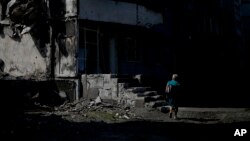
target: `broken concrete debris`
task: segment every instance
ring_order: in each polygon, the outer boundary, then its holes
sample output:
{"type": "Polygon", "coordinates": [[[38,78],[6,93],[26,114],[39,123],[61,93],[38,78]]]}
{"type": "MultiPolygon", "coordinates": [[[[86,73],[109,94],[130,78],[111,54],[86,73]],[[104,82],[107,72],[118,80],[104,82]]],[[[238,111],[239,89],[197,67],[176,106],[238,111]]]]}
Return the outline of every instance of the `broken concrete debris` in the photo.
{"type": "Polygon", "coordinates": [[[130,109],[119,104],[113,104],[102,102],[100,97],[99,96],[93,101],[91,101],[87,99],[81,99],[72,103],[65,103],[59,107],[55,107],[55,108],[53,112],[58,115],[67,116],[73,120],[77,118],[76,117],[80,118],[81,117],[85,118],[85,120],[92,120],[99,121],[97,120],[106,121],[129,120],[139,118],[139,116],[136,116],[134,108],[130,109]]]}
{"type": "Polygon", "coordinates": [[[61,98],[67,98],[67,96],[66,92],[62,91],[59,91],[58,94],[61,98]]]}
{"type": "Polygon", "coordinates": [[[97,105],[101,103],[101,99],[99,95],[95,100],[95,105],[97,105]]]}

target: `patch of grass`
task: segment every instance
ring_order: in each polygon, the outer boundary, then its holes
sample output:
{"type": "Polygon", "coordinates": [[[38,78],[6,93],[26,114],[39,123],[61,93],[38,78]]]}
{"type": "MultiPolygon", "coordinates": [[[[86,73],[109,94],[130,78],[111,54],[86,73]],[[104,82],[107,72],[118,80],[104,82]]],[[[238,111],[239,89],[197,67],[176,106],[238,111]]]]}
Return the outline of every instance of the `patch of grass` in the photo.
{"type": "Polygon", "coordinates": [[[115,119],[113,115],[113,114],[108,113],[104,112],[97,111],[99,112],[95,111],[93,111],[86,114],[88,115],[86,116],[101,120],[108,121],[115,121],[115,119]]]}
{"type": "Polygon", "coordinates": [[[245,110],[246,112],[250,112],[250,108],[246,108],[245,110]]]}

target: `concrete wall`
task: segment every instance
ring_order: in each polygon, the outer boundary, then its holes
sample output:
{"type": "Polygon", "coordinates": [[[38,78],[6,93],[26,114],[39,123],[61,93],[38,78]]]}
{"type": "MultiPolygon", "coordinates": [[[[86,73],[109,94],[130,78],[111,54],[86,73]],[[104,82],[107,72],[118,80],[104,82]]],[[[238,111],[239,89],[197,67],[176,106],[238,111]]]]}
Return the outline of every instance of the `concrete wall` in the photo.
{"type": "Polygon", "coordinates": [[[62,22],[59,24],[63,24],[65,29],[61,29],[63,30],[67,30],[66,31],[65,33],[59,32],[55,41],[55,77],[75,77],[77,74],[77,29],[77,22],[75,18],[64,22],[62,22]]]}
{"type": "MultiPolygon", "coordinates": [[[[76,61],[77,53],[77,39],[78,35],[77,20],[77,0],[55,0],[51,1],[44,0],[32,2],[31,6],[27,7],[26,3],[18,3],[11,5],[10,9],[14,9],[15,13],[10,11],[9,18],[7,18],[7,14],[3,14],[7,11],[2,9],[2,6],[7,7],[7,3],[0,2],[0,81],[3,77],[5,81],[7,79],[16,80],[10,83],[15,84],[17,80],[29,80],[21,82],[28,83],[33,83],[40,88],[31,88],[27,85],[23,84],[21,88],[27,89],[24,94],[28,93],[29,88],[41,92],[45,101],[52,99],[53,96],[48,94],[52,93],[58,96],[67,94],[67,98],[71,101],[79,99],[79,79],[73,79],[77,74],[77,65],[76,61]],[[25,12],[19,11],[18,6],[24,7],[25,12]],[[28,11],[33,10],[32,13],[28,11]]],[[[18,90],[13,92],[18,94],[18,90]]]]}
{"type": "Polygon", "coordinates": [[[111,78],[111,74],[91,74],[87,75],[82,75],[83,92],[83,97],[89,98],[92,99],[97,98],[95,97],[99,96],[103,99],[117,99],[119,95],[118,94],[118,86],[117,79],[115,78],[111,78]]]}
{"type": "Polygon", "coordinates": [[[118,83],[118,78],[112,78],[114,77],[110,74],[89,74],[87,75],[82,75],[81,80],[82,81],[83,95],[84,98],[94,100],[99,96],[101,99],[101,101],[107,102],[112,103],[110,102],[121,104],[124,106],[135,106],[136,104],[136,100],[138,100],[138,98],[136,94],[132,91],[128,89],[127,88],[127,84],[125,83],[118,83]]]}
{"type": "Polygon", "coordinates": [[[55,67],[54,69],[55,77],[75,77],[77,74],[77,46],[78,34],[77,17],[76,19],[77,13],[77,0],[55,0],[50,3],[51,12],[52,17],[59,18],[54,27],[55,31],[54,33],[55,35],[55,67]]]}
{"type": "Polygon", "coordinates": [[[0,59],[2,59],[3,60],[5,65],[4,69],[4,73],[6,73],[12,76],[17,77],[39,78],[43,78],[47,77],[50,73],[50,47],[48,46],[44,47],[43,50],[45,52],[45,56],[42,55],[40,51],[39,53],[39,48],[35,43],[35,42],[30,34],[25,34],[19,39],[21,40],[16,40],[10,37],[9,38],[8,32],[10,27],[7,26],[3,28],[3,33],[0,34],[0,59]]]}
{"type": "MultiPolygon", "coordinates": [[[[39,13],[47,12],[47,15],[42,15],[38,14],[23,18],[23,20],[19,21],[21,15],[10,14],[10,18],[1,19],[0,24],[0,59],[5,63],[3,72],[15,77],[25,77],[29,78],[38,77],[45,77],[47,78],[54,75],[56,77],[75,77],[77,73],[76,57],[77,55],[77,2],[76,0],[56,0],[54,1],[43,1],[40,3],[34,3],[34,9],[39,13]],[[27,33],[22,34],[27,28],[25,27],[31,27],[31,30],[27,31],[27,33]],[[28,19],[31,17],[38,17],[41,16],[40,18],[28,19]],[[48,22],[48,18],[54,19],[48,22]]],[[[0,5],[6,7],[7,4],[0,3],[0,5]]],[[[12,6],[13,9],[17,11],[16,6],[12,6]]],[[[5,10],[0,9],[1,12],[5,12],[5,10]]],[[[29,11],[28,7],[24,10],[29,11]]],[[[26,6],[24,3],[22,6],[26,6]]]]}
{"type": "Polygon", "coordinates": [[[80,6],[79,13],[79,18],[81,19],[85,19],[97,21],[110,22],[125,24],[134,25],[138,25],[146,27],[151,27],[152,25],[159,24],[163,23],[163,18],[161,13],[158,13],[145,8],[144,6],[134,4],[130,3],[120,2],[109,0],[82,0],[78,2],[80,6]]]}

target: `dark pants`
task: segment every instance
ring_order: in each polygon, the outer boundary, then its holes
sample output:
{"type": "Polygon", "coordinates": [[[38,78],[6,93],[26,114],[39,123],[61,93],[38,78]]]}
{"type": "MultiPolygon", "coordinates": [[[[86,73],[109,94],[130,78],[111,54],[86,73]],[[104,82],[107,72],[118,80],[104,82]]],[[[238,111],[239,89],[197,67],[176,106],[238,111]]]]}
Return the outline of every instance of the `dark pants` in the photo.
{"type": "Polygon", "coordinates": [[[175,114],[177,114],[178,110],[178,105],[176,101],[176,98],[169,96],[166,98],[167,104],[168,105],[172,106],[175,111],[175,114]]]}

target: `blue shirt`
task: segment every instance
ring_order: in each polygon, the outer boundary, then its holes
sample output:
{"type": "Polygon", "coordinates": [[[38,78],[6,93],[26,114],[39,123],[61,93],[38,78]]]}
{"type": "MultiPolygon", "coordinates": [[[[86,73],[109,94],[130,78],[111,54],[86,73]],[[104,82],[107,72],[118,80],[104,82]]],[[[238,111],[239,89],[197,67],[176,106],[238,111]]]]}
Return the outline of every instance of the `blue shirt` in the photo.
{"type": "Polygon", "coordinates": [[[167,82],[167,85],[174,86],[179,86],[181,84],[175,80],[171,80],[167,82]]]}

